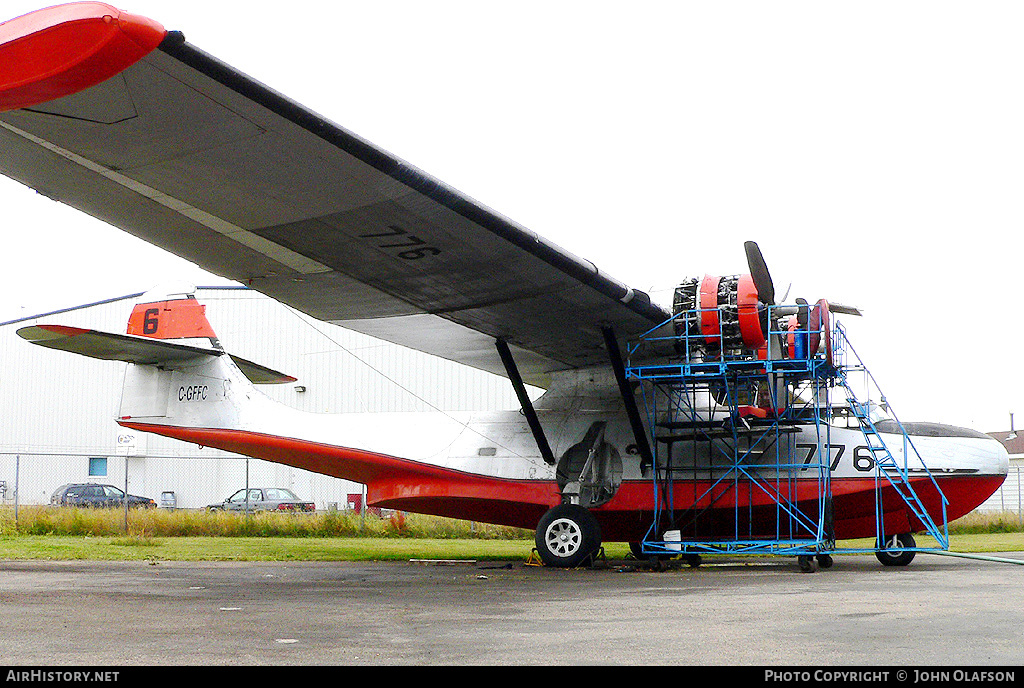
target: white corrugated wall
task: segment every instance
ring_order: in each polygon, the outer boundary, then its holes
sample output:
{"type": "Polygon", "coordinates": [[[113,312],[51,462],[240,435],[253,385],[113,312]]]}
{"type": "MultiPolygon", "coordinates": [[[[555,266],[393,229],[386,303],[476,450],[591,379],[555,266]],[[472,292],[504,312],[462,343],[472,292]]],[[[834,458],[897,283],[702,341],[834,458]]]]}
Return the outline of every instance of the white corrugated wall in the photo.
{"type": "Polygon", "coordinates": [[[1024,466],[1020,463],[1010,463],[1006,480],[994,494],[979,507],[980,511],[994,512],[1001,511],[1016,513],[1020,522],[1024,522],[1024,494],[1021,481],[1024,476],[1024,466]]]}

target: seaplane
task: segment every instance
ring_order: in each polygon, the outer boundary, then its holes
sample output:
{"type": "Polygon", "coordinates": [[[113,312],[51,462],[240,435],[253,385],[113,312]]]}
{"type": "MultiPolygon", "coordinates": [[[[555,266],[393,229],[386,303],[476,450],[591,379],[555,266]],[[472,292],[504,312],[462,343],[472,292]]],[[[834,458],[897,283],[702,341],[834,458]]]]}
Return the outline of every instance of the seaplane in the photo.
{"type": "Polygon", "coordinates": [[[914,557],[913,533],[968,513],[1000,487],[1009,466],[1001,443],[973,430],[923,423],[898,423],[855,394],[818,394],[818,385],[845,390],[845,363],[837,359],[837,316],[856,312],[832,303],[779,300],[757,243],[746,243],[747,274],[682,280],[668,307],[327,119],[201,50],[156,21],[95,1],[49,7],[0,24],[0,172],[44,194],[323,321],[508,377],[521,408],[469,414],[307,414],[270,400],[256,387],[295,379],[225,351],[190,287],[158,287],[139,299],[122,334],[44,323],[23,327],[18,334],[37,345],[127,364],[118,425],[363,483],[371,505],[536,530],[536,551],[546,566],[577,567],[593,560],[605,542],[629,542],[639,556],[711,551],[727,540],[780,542],[794,534],[777,514],[807,508],[821,516],[794,528],[817,533],[800,553],[826,556],[835,541],[870,537],[882,564],[905,565],[914,557]],[[532,399],[527,385],[545,390],[532,399]]]}

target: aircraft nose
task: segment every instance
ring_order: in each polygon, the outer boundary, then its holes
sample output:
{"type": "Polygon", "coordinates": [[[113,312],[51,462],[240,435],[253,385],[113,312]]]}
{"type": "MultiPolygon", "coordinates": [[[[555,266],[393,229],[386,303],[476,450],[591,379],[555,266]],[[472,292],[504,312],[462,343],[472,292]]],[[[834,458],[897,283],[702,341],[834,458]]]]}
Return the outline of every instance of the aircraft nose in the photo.
{"type": "Polygon", "coordinates": [[[993,437],[983,444],[979,443],[978,447],[972,450],[977,454],[975,460],[980,474],[988,474],[1005,478],[1009,472],[1009,455],[1003,444],[993,437]]]}
{"type": "Polygon", "coordinates": [[[928,468],[942,472],[971,473],[979,475],[1006,476],[1010,469],[1010,456],[1003,444],[993,437],[977,430],[939,423],[904,423],[900,427],[893,421],[884,421],[878,424],[882,431],[900,434],[902,428],[910,438],[928,468]]]}
{"type": "Polygon", "coordinates": [[[929,469],[945,472],[983,476],[1004,477],[1008,474],[1009,456],[1003,444],[988,434],[968,428],[937,423],[918,423],[903,423],[903,428],[920,453],[923,461],[929,469]]]}
{"type": "Polygon", "coordinates": [[[941,485],[942,490],[948,500],[948,520],[954,520],[976,508],[996,492],[1003,483],[1009,471],[1009,456],[1003,444],[989,435],[971,429],[934,423],[910,423],[903,426],[929,472],[941,485]]]}
{"type": "Polygon", "coordinates": [[[998,454],[998,461],[1000,468],[996,469],[1004,476],[1008,475],[1009,470],[1009,453],[1003,444],[996,439],[998,454]]]}

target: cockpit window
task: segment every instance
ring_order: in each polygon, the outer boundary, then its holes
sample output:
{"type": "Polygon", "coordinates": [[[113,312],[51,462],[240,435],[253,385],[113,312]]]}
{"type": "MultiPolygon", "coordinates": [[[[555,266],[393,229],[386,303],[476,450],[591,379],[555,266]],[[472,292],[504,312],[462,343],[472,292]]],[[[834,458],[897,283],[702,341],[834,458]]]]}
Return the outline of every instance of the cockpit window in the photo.
{"type": "Polygon", "coordinates": [[[888,413],[886,405],[877,404],[873,402],[869,402],[868,416],[872,423],[876,423],[892,419],[888,413]]]}
{"type": "MultiPolygon", "coordinates": [[[[845,406],[834,408],[831,425],[838,427],[855,428],[859,427],[859,422],[857,417],[850,408],[845,406]]],[[[872,424],[877,424],[892,420],[887,405],[868,401],[867,416],[872,424]]]]}

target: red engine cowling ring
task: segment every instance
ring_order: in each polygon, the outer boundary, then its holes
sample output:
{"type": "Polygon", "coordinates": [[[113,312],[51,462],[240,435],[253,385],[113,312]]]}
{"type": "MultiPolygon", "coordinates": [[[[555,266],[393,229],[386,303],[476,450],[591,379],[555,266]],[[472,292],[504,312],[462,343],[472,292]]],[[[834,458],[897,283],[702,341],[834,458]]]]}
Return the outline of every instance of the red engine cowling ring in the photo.
{"type": "Polygon", "coordinates": [[[762,327],[757,290],[751,274],[739,275],[737,287],[737,314],[741,337],[744,345],[752,349],[758,349],[766,343],[766,335],[762,327]]]}
{"type": "Polygon", "coordinates": [[[826,361],[830,366],[834,365],[831,338],[830,315],[828,304],[825,299],[820,299],[811,310],[809,321],[809,354],[813,356],[817,351],[823,340],[826,361]]]}
{"type": "Polygon", "coordinates": [[[705,275],[701,283],[699,298],[700,315],[699,320],[701,333],[704,337],[707,344],[715,346],[721,346],[722,336],[718,308],[718,295],[719,283],[721,278],[717,276],[705,275]]]}
{"type": "Polygon", "coordinates": [[[787,333],[786,337],[787,349],[787,354],[788,358],[793,359],[797,358],[796,343],[797,331],[799,327],[799,323],[796,316],[791,316],[787,321],[787,333]]]}

